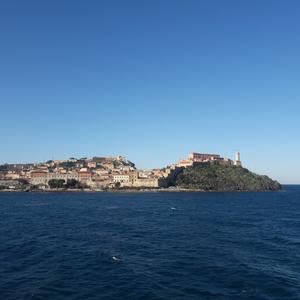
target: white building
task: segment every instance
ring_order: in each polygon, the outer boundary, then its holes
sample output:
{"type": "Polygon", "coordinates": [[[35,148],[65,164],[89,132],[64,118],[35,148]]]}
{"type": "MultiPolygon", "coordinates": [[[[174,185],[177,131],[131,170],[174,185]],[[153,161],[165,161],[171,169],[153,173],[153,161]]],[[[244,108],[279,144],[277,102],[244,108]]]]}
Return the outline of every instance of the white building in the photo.
{"type": "Polygon", "coordinates": [[[240,157],[240,152],[237,152],[236,155],[234,163],[235,166],[242,166],[242,163],[240,157]]]}
{"type": "Polygon", "coordinates": [[[114,174],[113,177],[113,182],[115,183],[119,182],[122,183],[126,183],[130,181],[130,175],[128,174],[114,174]]]}
{"type": "Polygon", "coordinates": [[[45,173],[39,172],[41,173],[37,174],[36,175],[31,177],[30,182],[31,184],[36,185],[48,185],[48,182],[53,179],[60,180],[60,179],[65,181],[66,182],[71,179],[79,180],[78,174],[74,172],[75,173],[68,173],[64,174],[56,172],[51,173],[49,172],[50,173],[43,172],[45,173]]]}

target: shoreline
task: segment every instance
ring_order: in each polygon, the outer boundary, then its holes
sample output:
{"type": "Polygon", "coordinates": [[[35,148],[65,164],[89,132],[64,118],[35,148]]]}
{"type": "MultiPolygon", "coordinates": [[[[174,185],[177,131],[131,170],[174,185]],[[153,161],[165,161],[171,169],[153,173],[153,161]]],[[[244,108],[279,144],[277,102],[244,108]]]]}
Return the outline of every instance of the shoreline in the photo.
{"type": "Polygon", "coordinates": [[[176,188],[159,188],[155,189],[147,188],[145,189],[111,189],[103,190],[81,189],[58,189],[36,190],[14,190],[8,189],[0,190],[0,193],[58,193],[162,193],[160,192],[167,193],[196,193],[194,192],[201,193],[238,193],[261,192],[276,192],[281,191],[284,189],[272,190],[210,190],[210,191],[198,189],[176,188]]]}

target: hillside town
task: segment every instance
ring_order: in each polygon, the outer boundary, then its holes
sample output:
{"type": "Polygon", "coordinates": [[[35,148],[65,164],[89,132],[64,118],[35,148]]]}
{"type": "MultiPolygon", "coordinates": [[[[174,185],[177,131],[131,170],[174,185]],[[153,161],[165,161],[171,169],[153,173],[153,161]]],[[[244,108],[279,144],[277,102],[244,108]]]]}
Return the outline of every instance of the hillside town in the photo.
{"type": "Polygon", "coordinates": [[[122,189],[149,189],[166,188],[170,187],[179,173],[186,168],[191,168],[197,164],[214,162],[218,161],[220,164],[241,166],[240,153],[236,153],[235,160],[227,159],[222,157],[218,154],[211,154],[197,153],[193,152],[186,158],[176,163],[161,169],[141,170],[137,169],[134,163],[121,156],[111,157],[76,158],[72,158],[65,160],[50,160],[46,162],[39,163],[17,164],[8,164],[0,165],[0,190],[25,190],[29,191],[40,190],[46,191],[55,189],[80,190],[87,190],[96,191],[122,189]]]}

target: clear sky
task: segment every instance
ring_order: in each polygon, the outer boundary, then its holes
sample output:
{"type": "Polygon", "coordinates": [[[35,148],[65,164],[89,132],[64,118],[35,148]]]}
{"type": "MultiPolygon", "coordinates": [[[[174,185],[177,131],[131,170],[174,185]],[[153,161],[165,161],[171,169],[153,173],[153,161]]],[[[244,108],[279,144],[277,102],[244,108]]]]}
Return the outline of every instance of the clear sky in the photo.
{"type": "Polygon", "coordinates": [[[224,156],[233,158],[235,151],[240,151],[244,165],[255,172],[268,175],[284,183],[300,183],[300,0],[235,0],[191,0],[81,1],[71,0],[31,1],[0,0],[0,100],[1,104],[0,131],[0,163],[29,162],[87,156],[123,155],[134,161],[139,168],[159,167],[185,157],[190,151],[219,153],[224,156]]]}

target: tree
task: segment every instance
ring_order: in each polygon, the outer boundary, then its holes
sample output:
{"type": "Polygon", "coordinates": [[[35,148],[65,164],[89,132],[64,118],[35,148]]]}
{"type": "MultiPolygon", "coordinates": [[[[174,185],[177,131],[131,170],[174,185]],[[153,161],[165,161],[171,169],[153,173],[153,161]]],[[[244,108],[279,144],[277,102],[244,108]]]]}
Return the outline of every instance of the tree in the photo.
{"type": "Polygon", "coordinates": [[[281,185],[277,182],[272,180],[266,176],[261,176],[251,172],[247,169],[240,166],[223,165],[218,162],[212,163],[204,163],[197,165],[192,168],[187,168],[177,176],[175,184],[181,187],[194,189],[198,189],[206,191],[255,191],[276,190],[281,189],[281,185]]]}
{"type": "Polygon", "coordinates": [[[115,184],[115,188],[118,189],[121,187],[121,183],[120,182],[116,182],[115,184]]]}
{"type": "Polygon", "coordinates": [[[29,183],[29,181],[27,179],[23,178],[19,178],[18,181],[21,185],[28,185],[29,183]]]}
{"type": "Polygon", "coordinates": [[[81,188],[81,186],[80,182],[75,179],[68,179],[66,184],[65,185],[66,188],[81,188]]]}
{"type": "Polygon", "coordinates": [[[67,169],[72,169],[76,167],[76,162],[72,161],[67,161],[59,163],[59,167],[61,167],[67,169]]]}
{"type": "Polygon", "coordinates": [[[65,180],[61,179],[52,179],[50,180],[49,180],[48,184],[50,187],[51,188],[63,188],[64,186],[65,180]]]}
{"type": "Polygon", "coordinates": [[[6,165],[0,165],[0,171],[5,171],[9,170],[9,168],[8,164],[4,164],[6,165]]]}

